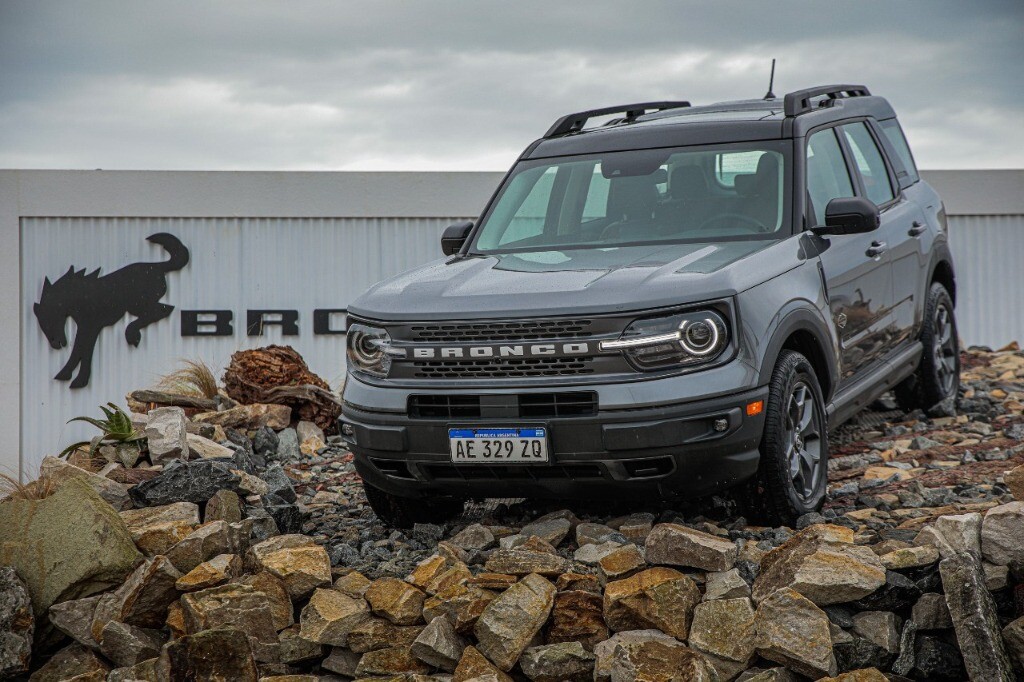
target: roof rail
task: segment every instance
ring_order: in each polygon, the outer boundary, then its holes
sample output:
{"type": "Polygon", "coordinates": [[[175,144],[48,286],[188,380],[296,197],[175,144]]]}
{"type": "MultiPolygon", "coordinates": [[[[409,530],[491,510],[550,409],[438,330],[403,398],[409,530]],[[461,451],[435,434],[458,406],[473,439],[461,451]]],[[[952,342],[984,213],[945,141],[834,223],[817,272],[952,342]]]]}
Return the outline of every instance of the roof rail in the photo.
{"type": "Polygon", "coordinates": [[[844,84],[840,85],[826,85],[800,90],[786,94],[784,101],[784,112],[786,117],[793,117],[810,111],[814,108],[809,104],[812,98],[825,95],[833,100],[842,97],[848,97],[871,96],[868,88],[863,85],[855,85],[844,84]]]}
{"type": "Polygon", "coordinates": [[[591,110],[569,114],[558,119],[542,137],[549,138],[582,130],[589,119],[595,117],[619,113],[624,113],[628,122],[649,111],[657,111],[691,106],[688,101],[660,101],[621,105],[591,110]]]}

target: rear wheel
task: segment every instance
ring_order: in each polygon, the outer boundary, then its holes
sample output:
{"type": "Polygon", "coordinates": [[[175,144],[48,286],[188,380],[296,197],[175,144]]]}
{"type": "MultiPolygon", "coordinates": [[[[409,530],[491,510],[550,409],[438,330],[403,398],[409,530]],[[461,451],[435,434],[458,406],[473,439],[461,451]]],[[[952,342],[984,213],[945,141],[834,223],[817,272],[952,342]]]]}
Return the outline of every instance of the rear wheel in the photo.
{"type": "Polygon", "coordinates": [[[364,481],[363,487],[369,506],[383,523],[390,527],[407,529],[418,523],[442,524],[462,513],[464,508],[463,500],[455,498],[424,499],[402,497],[388,493],[364,481]]]}
{"type": "Polygon", "coordinates": [[[915,373],[895,387],[894,394],[900,407],[908,412],[918,408],[926,410],[947,399],[955,399],[958,393],[960,366],[958,335],[952,300],[948,292],[942,284],[932,283],[926,303],[923,327],[920,338],[923,348],[922,358],[915,373]]]}
{"type": "Polygon", "coordinates": [[[779,356],[771,378],[764,430],[760,450],[760,462],[753,493],[747,497],[748,512],[760,521],[775,525],[793,525],[800,516],[820,509],[824,501],[827,481],[828,441],[826,414],[819,382],[809,361],[799,352],[784,350],[779,356]]]}

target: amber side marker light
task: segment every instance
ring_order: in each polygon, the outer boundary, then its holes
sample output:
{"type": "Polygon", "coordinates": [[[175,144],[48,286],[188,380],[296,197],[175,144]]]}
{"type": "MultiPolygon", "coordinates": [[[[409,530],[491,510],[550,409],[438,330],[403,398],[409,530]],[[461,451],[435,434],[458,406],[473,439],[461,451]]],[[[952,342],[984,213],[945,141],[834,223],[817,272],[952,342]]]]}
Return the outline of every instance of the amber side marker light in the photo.
{"type": "Polygon", "coordinates": [[[764,402],[760,400],[753,402],[746,405],[746,416],[755,416],[759,414],[763,411],[764,402]]]}

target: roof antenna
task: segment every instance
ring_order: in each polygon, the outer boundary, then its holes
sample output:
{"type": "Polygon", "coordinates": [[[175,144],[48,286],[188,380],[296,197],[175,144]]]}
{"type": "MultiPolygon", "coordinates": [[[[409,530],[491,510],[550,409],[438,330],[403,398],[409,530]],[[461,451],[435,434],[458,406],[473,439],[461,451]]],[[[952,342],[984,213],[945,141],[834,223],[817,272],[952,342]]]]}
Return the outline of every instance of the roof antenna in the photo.
{"type": "Polygon", "coordinates": [[[773,90],[774,75],[775,67],[775,63],[776,61],[773,57],[772,62],[770,80],[768,91],[764,98],[766,100],[775,99],[775,95],[772,90],[773,90]]]}

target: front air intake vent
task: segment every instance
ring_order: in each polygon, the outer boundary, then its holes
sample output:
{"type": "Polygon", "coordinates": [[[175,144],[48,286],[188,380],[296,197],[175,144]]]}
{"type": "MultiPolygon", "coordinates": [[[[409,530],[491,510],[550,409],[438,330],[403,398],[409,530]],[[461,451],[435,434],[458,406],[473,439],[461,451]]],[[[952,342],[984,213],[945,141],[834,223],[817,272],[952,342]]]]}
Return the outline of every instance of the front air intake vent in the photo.
{"type": "Polygon", "coordinates": [[[417,324],[410,327],[414,341],[440,343],[471,341],[501,342],[506,341],[586,338],[592,336],[593,321],[588,319],[570,319],[564,320],[492,321],[426,324],[417,324]]]}

